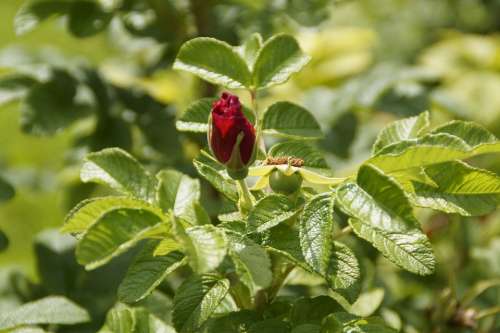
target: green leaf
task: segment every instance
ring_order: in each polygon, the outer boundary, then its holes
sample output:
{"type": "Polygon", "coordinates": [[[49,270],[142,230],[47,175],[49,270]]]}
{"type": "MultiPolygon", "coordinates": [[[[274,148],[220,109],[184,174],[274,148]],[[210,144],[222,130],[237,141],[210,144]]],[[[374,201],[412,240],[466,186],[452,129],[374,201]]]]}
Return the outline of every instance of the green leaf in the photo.
{"type": "Polygon", "coordinates": [[[196,204],[198,204],[200,199],[200,184],[198,179],[194,179],[175,170],[164,170],[157,174],[158,183],[157,200],[161,208],[166,212],[172,210],[175,216],[190,222],[192,224],[198,224],[197,208],[196,204]]]}
{"type": "Polygon", "coordinates": [[[311,270],[306,263],[301,250],[299,235],[299,231],[295,228],[292,227],[287,224],[282,223],[269,230],[262,244],[267,247],[271,251],[285,257],[292,262],[307,270],[311,270]]]}
{"type": "Polygon", "coordinates": [[[188,228],[186,232],[187,237],[183,237],[186,253],[190,264],[194,271],[198,273],[204,273],[216,269],[225,257],[227,250],[227,241],[226,236],[223,230],[212,225],[205,225],[188,228]]]}
{"type": "Polygon", "coordinates": [[[0,252],[3,251],[8,248],[9,244],[9,241],[5,233],[0,230],[0,252]]]}
{"type": "Polygon", "coordinates": [[[326,317],[323,323],[321,333],[349,333],[353,332],[360,333],[397,333],[397,331],[387,326],[383,320],[377,317],[361,318],[351,314],[343,312],[337,312],[326,317]]]}
{"type": "Polygon", "coordinates": [[[271,194],[259,200],[249,213],[248,220],[248,227],[247,225],[248,232],[256,232],[261,233],[291,218],[297,214],[298,210],[290,199],[283,195],[275,194],[271,194]]]}
{"type": "Polygon", "coordinates": [[[398,143],[387,146],[381,150],[373,157],[366,162],[374,165],[387,172],[396,172],[412,168],[426,166],[459,159],[464,159],[483,154],[500,152],[500,142],[486,130],[482,129],[477,125],[460,125],[456,126],[452,124],[450,127],[446,125],[420,138],[402,141],[398,143]],[[453,135],[446,132],[447,130],[455,132],[453,135]]]}
{"type": "Polygon", "coordinates": [[[86,310],[66,298],[58,296],[53,296],[30,302],[10,311],[0,313],[0,330],[8,329],[23,325],[41,325],[50,324],[71,325],[90,321],[90,318],[86,310]]]}
{"type": "Polygon", "coordinates": [[[493,278],[495,279],[483,280],[479,281],[468,289],[463,296],[460,303],[464,308],[470,306],[471,303],[478,297],[487,290],[493,287],[500,287],[500,278],[493,278]]]}
{"type": "Polygon", "coordinates": [[[358,299],[352,306],[349,310],[350,313],[363,317],[372,316],[378,308],[379,308],[383,301],[385,294],[384,289],[380,288],[374,288],[374,289],[364,292],[360,295],[358,299]]]}
{"type": "Polygon", "coordinates": [[[298,105],[288,102],[277,102],[269,107],[264,114],[262,126],[264,133],[277,135],[295,139],[299,138],[321,138],[323,135],[320,126],[312,114],[304,108],[298,105]]]}
{"type": "Polygon", "coordinates": [[[332,290],[346,299],[349,303],[353,303],[358,298],[361,287],[361,273],[358,261],[353,251],[348,247],[342,243],[338,242],[333,242],[333,248],[330,257],[329,267],[325,278],[329,286],[332,290]]]}
{"type": "Polygon", "coordinates": [[[212,104],[215,99],[211,98],[205,98],[198,100],[191,103],[176,122],[176,126],[177,130],[182,131],[193,132],[206,133],[208,130],[208,122],[212,104]]]}
{"type": "Polygon", "coordinates": [[[9,331],[9,333],[50,333],[38,327],[22,327],[20,328],[9,331]]]}
{"type": "Polygon", "coordinates": [[[356,234],[369,242],[390,260],[399,266],[411,272],[423,275],[431,274],[434,269],[435,261],[431,246],[426,236],[421,232],[419,224],[413,215],[412,208],[404,192],[393,179],[383,174],[380,170],[368,165],[363,165],[358,172],[357,183],[346,183],[337,190],[337,202],[342,210],[351,216],[349,222],[356,234]]]}
{"type": "Polygon", "coordinates": [[[160,216],[162,215],[162,211],[158,208],[147,203],[141,200],[125,197],[119,197],[111,196],[109,197],[105,197],[88,199],[81,202],[69,212],[65,219],[64,225],[61,228],[61,232],[68,233],[73,233],[77,234],[85,232],[88,228],[97,222],[104,214],[117,209],[140,209],[149,210],[160,216]]]}
{"type": "Polygon", "coordinates": [[[156,256],[163,256],[175,251],[182,250],[183,246],[181,242],[171,236],[167,236],[169,237],[164,238],[159,242],[154,250],[153,255],[156,256]]]}
{"type": "Polygon", "coordinates": [[[294,37],[284,34],[280,34],[269,39],[265,42],[260,51],[255,62],[253,73],[253,85],[257,88],[265,88],[286,82],[293,74],[298,72],[310,61],[310,57],[302,52],[298,43],[294,37]]]}
{"type": "Polygon", "coordinates": [[[251,326],[248,330],[248,333],[289,333],[290,331],[289,325],[281,319],[274,318],[270,318],[256,323],[251,326]]]}
{"type": "Polygon", "coordinates": [[[239,311],[231,312],[215,318],[211,319],[204,328],[204,333],[230,333],[241,332],[241,330],[245,330],[259,319],[257,312],[249,310],[241,310],[239,311]]]}
{"type": "Polygon", "coordinates": [[[56,229],[48,229],[36,235],[34,243],[34,249],[36,261],[37,273],[38,278],[46,293],[59,295],[68,294],[74,286],[72,279],[68,277],[75,273],[74,252],[76,241],[74,237],[67,235],[61,235],[56,229]],[[73,263],[70,266],[69,262],[73,263]]]}
{"type": "Polygon", "coordinates": [[[107,27],[113,16],[111,13],[105,12],[98,2],[90,1],[79,1],[74,3],[73,3],[69,11],[68,20],[68,29],[75,37],[83,38],[92,36],[102,31],[107,27]]]}
{"type": "Polygon", "coordinates": [[[442,211],[448,213],[456,213],[465,216],[478,216],[487,214],[492,212],[497,208],[500,203],[500,177],[493,173],[486,170],[478,169],[458,161],[454,161],[430,166],[425,169],[425,173],[434,182],[435,186],[415,181],[412,182],[414,192],[411,197],[414,204],[418,206],[430,208],[442,211]]]}
{"type": "Polygon", "coordinates": [[[214,186],[216,190],[222,194],[230,200],[234,202],[238,202],[238,192],[236,187],[236,183],[230,177],[226,177],[221,173],[225,170],[221,166],[212,161],[208,160],[208,158],[204,156],[194,160],[193,163],[198,173],[214,186]]]}
{"type": "Polygon", "coordinates": [[[372,154],[377,154],[381,149],[389,145],[405,140],[418,138],[417,137],[430,126],[429,117],[429,113],[426,111],[416,116],[403,119],[393,122],[384,128],[379,134],[373,146],[372,154]]]}
{"type": "Polygon", "coordinates": [[[315,272],[324,276],[329,272],[330,258],[332,251],[332,246],[334,229],[333,216],[333,197],[331,193],[324,193],[315,196],[307,203],[300,219],[300,241],[303,255],[306,261],[315,272]]]}
{"type": "Polygon", "coordinates": [[[199,276],[194,275],[185,281],[178,289],[174,298],[173,319],[174,326],[179,333],[188,332],[197,332],[200,327],[211,317],[228,292],[229,288],[229,281],[212,274],[207,274],[199,276]]]}
{"type": "Polygon", "coordinates": [[[270,285],[272,280],[271,263],[270,259],[266,251],[259,245],[247,238],[232,233],[228,233],[229,243],[229,253],[233,261],[240,279],[249,289],[252,295],[257,289],[262,289],[266,288],[270,285]]]}
{"type": "Polygon", "coordinates": [[[328,164],[319,150],[308,144],[300,141],[287,141],[273,145],[267,154],[271,157],[291,157],[303,159],[305,167],[320,169],[328,169],[328,164]]]}
{"type": "MultiPolygon", "coordinates": [[[[208,130],[208,126],[209,118],[212,107],[213,102],[218,99],[212,98],[204,98],[199,100],[198,100],[191,103],[176,122],[176,128],[180,131],[202,133],[206,133],[208,130]]],[[[252,124],[255,124],[255,117],[253,111],[243,105],[242,110],[243,113],[252,124]]]]}
{"type": "Polygon", "coordinates": [[[108,148],[98,152],[88,154],[82,167],[80,176],[83,182],[93,182],[109,186],[117,191],[151,203],[155,201],[155,188],[156,186],[154,178],[130,155],[126,152],[117,148],[108,148]]]}
{"type": "Polygon", "coordinates": [[[253,33],[244,43],[238,50],[241,55],[246,62],[250,70],[253,70],[253,67],[256,60],[259,52],[262,47],[263,43],[262,36],[258,33],[253,33]]]}
{"type": "Polygon", "coordinates": [[[165,234],[168,230],[169,226],[165,224],[162,217],[149,210],[130,208],[112,210],[102,215],[97,222],[90,226],[78,244],[76,250],[76,256],[79,263],[83,265],[89,270],[94,269],[105,264],[115,257],[124,252],[141,240],[157,233],[165,234]]]}
{"type": "Polygon", "coordinates": [[[214,84],[225,86],[226,88],[233,89],[249,87],[251,83],[251,75],[247,65],[234,48],[224,42],[212,38],[204,37],[199,37],[184,43],[180,49],[173,66],[174,69],[186,71],[196,75],[205,80],[214,84]]]}
{"type": "Polygon", "coordinates": [[[138,302],[150,294],[165,278],[169,274],[185,263],[184,256],[180,251],[172,251],[165,255],[155,256],[154,253],[159,242],[157,241],[151,241],[146,244],[139,254],[135,257],[134,261],[130,266],[118,290],[118,298],[122,301],[128,303],[138,302]]]}
{"type": "Polygon", "coordinates": [[[17,35],[22,35],[33,30],[42,22],[52,16],[65,14],[68,10],[71,3],[69,1],[61,0],[29,0],[23,5],[16,14],[14,21],[14,27],[17,35]]]}
{"type": "Polygon", "coordinates": [[[333,198],[332,193],[325,193],[314,196],[306,205],[300,221],[300,241],[303,255],[305,260],[310,266],[312,270],[324,278],[331,289],[345,298],[349,303],[353,303],[359,295],[360,287],[360,270],[358,262],[354,254],[348,247],[341,243],[334,241],[333,234],[335,229],[333,215],[333,198]]]}
{"type": "Polygon", "coordinates": [[[98,333],[175,333],[174,329],[152,314],[146,308],[132,308],[119,304],[108,312],[105,325],[98,333]]]}
{"type": "Polygon", "coordinates": [[[317,324],[302,324],[298,326],[297,326],[292,329],[291,333],[321,333],[321,326],[317,324]]]}
{"type": "Polygon", "coordinates": [[[51,72],[48,81],[34,84],[23,100],[21,106],[21,124],[23,131],[35,135],[52,135],[60,131],[78,119],[88,115],[90,110],[90,105],[77,101],[77,89],[78,83],[74,77],[64,70],[56,69],[51,72]]]}
{"type": "Polygon", "coordinates": [[[15,195],[15,191],[11,184],[7,182],[4,178],[0,176],[0,202],[3,202],[9,200],[15,195]]]}
{"type": "Polygon", "coordinates": [[[15,100],[21,99],[26,95],[29,90],[37,81],[30,76],[21,74],[16,74],[12,75],[4,76],[0,78],[0,105],[3,105],[15,100]]]}
{"type": "Polygon", "coordinates": [[[491,133],[487,130],[476,123],[457,120],[454,120],[443,125],[435,129],[431,133],[435,134],[444,133],[452,135],[458,137],[464,141],[468,145],[473,148],[483,144],[493,144],[498,143],[498,139],[491,133]]]}
{"type": "Polygon", "coordinates": [[[294,303],[290,313],[290,322],[294,327],[305,324],[321,324],[324,317],[334,312],[343,311],[342,307],[331,297],[323,295],[311,298],[306,298],[304,297],[299,299],[294,303]]]}

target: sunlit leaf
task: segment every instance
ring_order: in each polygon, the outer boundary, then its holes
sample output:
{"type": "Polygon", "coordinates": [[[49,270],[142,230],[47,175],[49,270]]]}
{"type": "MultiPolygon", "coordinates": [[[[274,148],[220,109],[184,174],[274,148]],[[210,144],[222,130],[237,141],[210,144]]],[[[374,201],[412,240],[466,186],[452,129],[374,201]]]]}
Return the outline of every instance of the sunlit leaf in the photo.
{"type": "Polygon", "coordinates": [[[247,228],[249,232],[262,232],[275,226],[293,217],[299,211],[294,206],[293,202],[285,196],[276,194],[271,194],[259,200],[249,213],[248,220],[248,224],[247,228]]]}
{"type": "Polygon", "coordinates": [[[426,111],[417,116],[395,121],[386,126],[379,134],[376,141],[373,146],[372,152],[375,154],[379,152],[383,148],[387,146],[404,140],[417,138],[424,131],[430,126],[429,117],[429,113],[426,111]]]}
{"type": "Polygon", "coordinates": [[[207,161],[207,157],[203,157],[197,159],[193,161],[195,167],[199,174],[205,178],[209,182],[222,194],[229,199],[233,201],[238,201],[238,194],[235,182],[231,179],[229,177],[225,177],[222,173],[223,170],[221,166],[214,164],[214,162],[207,161]]]}
{"type": "Polygon", "coordinates": [[[390,260],[405,269],[411,272],[424,275],[430,274],[434,271],[435,260],[429,240],[421,230],[418,222],[413,215],[412,208],[404,192],[395,181],[378,170],[371,166],[365,165],[359,171],[356,183],[346,183],[337,190],[337,202],[346,213],[352,217],[348,220],[357,235],[369,242],[386,256],[390,260]]]}
{"type": "Polygon", "coordinates": [[[235,49],[226,43],[212,38],[204,37],[200,37],[191,40],[183,44],[172,67],[175,69],[187,71],[200,77],[212,83],[221,85],[231,89],[249,87],[251,83],[251,75],[247,65],[235,50],[235,49]]]}
{"type": "Polygon", "coordinates": [[[158,184],[157,197],[158,203],[164,211],[172,210],[176,217],[180,217],[196,225],[198,220],[197,216],[196,204],[199,203],[200,197],[200,184],[198,179],[194,179],[175,170],[164,170],[157,174],[158,184]]]}
{"type": "Polygon", "coordinates": [[[153,202],[155,198],[155,180],[129,153],[117,148],[108,148],[99,152],[88,154],[85,162],[82,167],[80,176],[83,182],[94,182],[109,186],[117,191],[149,202],[153,202]]]}
{"type": "Polygon", "coordinates": [[[273,37],[267,40],[262,47],[255,61],[253,73],[253,85],[257,88],[265,88],[286,82],[293,74],[300,71],[309,61],[310,57],[303,53],[294,37],[282,34],[273,37]]]}
{"type": "Polygon", "coordinates": [[[322,132],[318,123],[312,114],[301,106],[288,102],[279,102],[272,105],[265,111],[263,119],[262,127],[265,133],[292,138],[319,138],[323,136],[322,132]]]}
{"type": "Polygon", "coordinates": [[[141,240],[156,234],[165,234],[168,230],[169,226],[163,222],[164,217],[160,216],[149,210],[133,208],[111,210],[104,214],[87,230],[78,244],[76,250],[76,256],[79,263],[83,265],[88,269],[94,269],[105,264],[115,257],[124,252],[141,240]]]}
{"type": "Polygon", "coordinates": [[[91,319],[86,310],[66,298],[59,296],[53,296],[30,302],[25,304],[15,309],[6,312],[0,313],[0,329],[8,329],[23,325],[53,324],[70,325],[87,322],[91,319]]]}
{"type": "Polygon", "coordinates": [[[143,201],[126,197],[109,196],[109,197],[94,198],[85,200],[81,202],[69,212],[65,219],[65,224],[61,227],[61,231],[67,233],[83,233],[91,226],[98,221],[101,216],[113,210],[130,208],[131,209],[143,209],[150,210],[159,215],[162,214],[161,210],[143,201]]]}
{"type": "Polygon", "coordinates": [[[190,264],[194,271],[198,273],[203,273],[208,272],[217,268],[224,258],[227,252],[227,239],[223,230],[212,225],[206,225],[202,226],[197,226],[186,229],[186,237],[181,238],[185,241],[185,250],[190,264]]]}
{"type": "Polygon", "coordinates": [[[243,283],[248,287],[252,294],[258,289],[266,288],[270,285],[272,280],[271,263],[270,259],[266,251],[259,245],[247,238],[230,233],[228,234],[229,242],[229,253],[233,261],[238,274],[243,283]]]}
{"type": "Polygon", "coordinates": [[[478,216],[487,214],[494,211],[500,203],[500,177],[491,172],[469,166],[462,162],[455,161],[429,166],[425,170],[426,175],[431,178],[436,186],[416,181],[412,182],[414,192],[411,197],[415,205],[423,207],[431,208],[449,213],[456,213],[466,216],[478,216]]]}

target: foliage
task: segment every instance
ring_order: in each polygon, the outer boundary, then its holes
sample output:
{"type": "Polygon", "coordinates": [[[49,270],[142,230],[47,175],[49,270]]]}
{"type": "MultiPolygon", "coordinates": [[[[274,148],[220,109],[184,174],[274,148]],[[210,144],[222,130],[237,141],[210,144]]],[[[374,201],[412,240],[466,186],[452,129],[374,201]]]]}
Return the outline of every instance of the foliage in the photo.
{"type": "MultiPolygon", "coordinates": [[[[0,331],[12,332],[352,332],[492,332],[498,329],[498,206],[500,202],[498,103],[477,103],[477,92],[492,102],[496,97],[498,37],[458,34],[439,36],[429,26],[452,27],[485,33],[496,31],[495,4],[485,1],[468,8],[463,1],[438,3],[433,18],[428,17],[429,0],[407,5],[398,0],[341,2],[317,1],[174,0],[78,1],[26,0],[15,16],[14,27],[19,36],[31,33],[53,18],[62,17],[63,29],[79,40],[108,34],[130,59],[118,61],[118,69],[44,52],[4,49],[0,54],[0,104],[19,105],[22,132],[40,138],[68,135],[70,142],[56,191],[63,190],[67,206],[73,206],[60,230],[40,234],[34,244],[38,280],[13,270],[0,270],[0,331]],[[246,181],[235,180],[205,149],[210,111],[220,89],[231,89],[244,101],[244,114],[257,129],[259,149],[246,181]],[[342,30],[330,23],[349,20],[352,16],[373,28],[379,40],[362,28],[342,30]],[[292,189],[278,183],[293,179],[292,189]],[[473,6],[476,16],[464,18],[473,6]],[[423,38],[420,31],[433,31],[423,38]]],[[[25,181],[12,169],[0,173],[0,202],[23,195],[25,181]]],[[[0,250],[7,246],[7,237],[0,231],[0,250]]]]}

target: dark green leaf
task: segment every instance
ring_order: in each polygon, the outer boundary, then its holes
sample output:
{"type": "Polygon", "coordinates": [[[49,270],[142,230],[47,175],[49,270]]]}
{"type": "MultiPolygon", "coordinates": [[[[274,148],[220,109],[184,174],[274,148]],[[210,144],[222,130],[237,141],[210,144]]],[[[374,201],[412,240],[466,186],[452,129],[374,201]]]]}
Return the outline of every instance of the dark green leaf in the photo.
{"type": "Polygon", "coordinates": [[[185,333],[197,332],[200,327],[212,316],[218,306],[224,299],[229,289],[229,281],[212,274],[206,274],[200,276],[194,275],[185,281],[178,289],[174,298],[173,321],[176,330],[180,333],[187,332],[185,333]]]}
{"type": "Polygon", "coordinates": [[[24,131],[36,135],[52,135],[66,127],[74,121],[88,114],[89,110],[89,105],[80,102],[76,100],[77,88],[78,82],[68,72],[61,70],[53,70],[50,78],[47,82],[37,83],[32,86],[22,103],[21,108],[21,124],[24,131]]]}
{"type": "Polygon", "coordinates": [[[15,191],[11,184],[9,183],[0,176],[0,202],[6,201],[11,199],[15,194],[15,191]]]}
{"type": "Polygon", "coordinates": [[[69,9],[71,2],[64,0],[30,0],[25,2],[23,6],[19,10],[16,15],[14,22],[15,31],[17,35],[21,35],[31,31],[37,27],[42,22],[52,16],[65,14],[69,9]]]}
{"type": "Polygon", "coordinates": [[[69,11],[68,24],[69,31],[75,36],[81,38],[93,36],[105,29],[111,20],[113,14],[109,13],[106,13],[101,6],[97,2],[88,0],[80,0],[73,3],[69,11]]]}
{"type": "Polygon", "coordinates": [[[147,296],[164,280],[166,276],[185,263],[184,256],[180,251],[173,251],[165,255],[155,256],[154,253],[159,241],[150,241],[144,247],[138,255],[136,256],[118,290],[118,296],[121,301],[128,303],[138,302],[147,296]]]}
{"type": "Polygon", "coordinates": [[[318,296],[313,298],[301,298],[294,303],[291,311],[290,312],[290,321],[293,327],[304,324],[321,324],[323,318],[332,313],[342,311],[342,308],[335,300],[328,296],[318,296]]]}
{"type": "Polygon", "coordinates": [[[21,74],[17,74],[15,75],[10,75],[0,78],[0,105],[2,105],[21,98],[24,97],[29,90],[37,81],[30,76],[21,74]]]}

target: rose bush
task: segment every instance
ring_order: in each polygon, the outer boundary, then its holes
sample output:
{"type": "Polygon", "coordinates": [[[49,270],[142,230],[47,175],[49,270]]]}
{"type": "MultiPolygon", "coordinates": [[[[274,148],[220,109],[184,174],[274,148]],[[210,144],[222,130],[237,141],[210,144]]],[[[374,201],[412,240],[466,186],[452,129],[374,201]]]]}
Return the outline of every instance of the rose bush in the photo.
{"type": "MultiPolygon", "coordinates": [[[[20,99],[21,127],[26,134],[52,136],[62,132],[68,141],[58,178],[11,171],[0,176],[0,202],[19,196],[6,205],[21,204],[28,186],[54,189],[72,207],[61,229],[39,233],[34,243],[35,274],[0,268],[0,332],[243,332],[303,333],[308,332],[495,332],[498,327],[498,211],[500,184],[498,173],[499,131],[495,122],[496,42],[487,32],[495,30],[494,5],[445,2],[352,1],[336,6],[332,12],[327,1],[74,1],[28,0],[16,16],[16,30],[25,34],[51,16],[62,16],[61,26],[79,39],[106,31],[127,57],[97,65],[50,53],[10,50],[0,53],[0,67],[10,68],[0,76],[0,103],[20,99]],[[481,37],[471,38],[457,32],[443,43],[429,24],[482,30],[481,37]],[[478,117],[461,103],[474,106],[487,95],[487,111],[478,117]],[[377,28],[337,26],[353,18],[368,21],[377,28]],[[463,13],[475,8],[474,15],[444,20],[447,13],[463,13]],[[428,27],[414,34],[413,25],[428,27]],[[300,25],[319,25],[314,29],[300,29],[300,25]]],[[[23,229],[21,243],[9,224],[1,224],[15,249],[28,238],[28,228],[23,229]]],[[[36,209],[21,208],[18,214],[44,219],[36,209]]],[[[0,232],[0,251],[9,244],[0,232]]],[[[85,41],[78,41],[78,52],[85,53],[85,41]]],[[[57,153],[47,153],[47,159],[56,160],[57,153]]],[[[38,152],[30,146],[22,155],[38,152]]],[[[20,138],[8,138],[5,147],[20,138]]]]}

